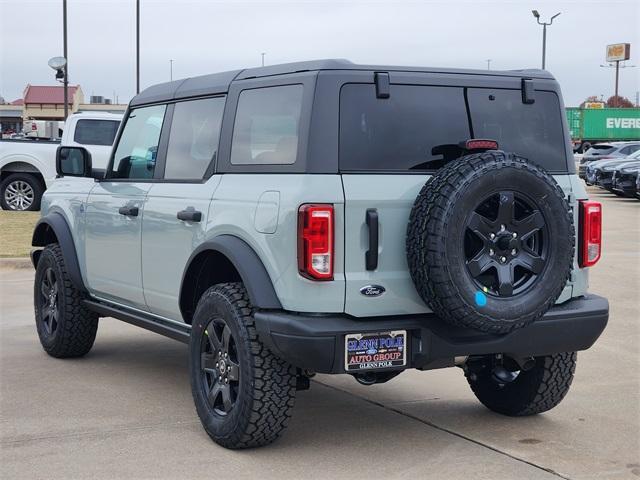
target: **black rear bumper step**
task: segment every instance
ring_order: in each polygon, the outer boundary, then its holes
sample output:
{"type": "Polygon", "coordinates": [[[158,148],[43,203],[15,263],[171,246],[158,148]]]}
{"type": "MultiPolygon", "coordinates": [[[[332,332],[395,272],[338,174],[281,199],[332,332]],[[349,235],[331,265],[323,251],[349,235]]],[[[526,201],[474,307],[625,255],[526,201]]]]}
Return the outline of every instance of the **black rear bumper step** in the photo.
{"type": "Polygon", "coordinates": [[[278,355],[298,367],[322,373],[344,373],[344,334],[352,333],[379,332],[393,330],[407,330],[409,336],[407,368],[427,369],[454,366],[454,357],[500,353],[516,357],[537,356],[588,349],[600,335],[606,326],[608,319],[609,305],[605,298],[594,295],[588,295],[553,307],[539,320],[528,326],[505,335],[494,335],[447,325],[432,314],[390,317],[357,318],[345,315],[321,315],[303,314],[281,311],[259,311],[255,313],[255,322],[261,339],[278,355]]]}
{"type": "Polygon", "coordinates": [[[188,344],[190,339],[191,326],[185,323],[181,324],[177,322],[167,321],[157,317],[136,312],[126,309],[91,300],[85,300],[84,302],[87,307],[101,316],[112,317],[125,322],[188,344]]]}

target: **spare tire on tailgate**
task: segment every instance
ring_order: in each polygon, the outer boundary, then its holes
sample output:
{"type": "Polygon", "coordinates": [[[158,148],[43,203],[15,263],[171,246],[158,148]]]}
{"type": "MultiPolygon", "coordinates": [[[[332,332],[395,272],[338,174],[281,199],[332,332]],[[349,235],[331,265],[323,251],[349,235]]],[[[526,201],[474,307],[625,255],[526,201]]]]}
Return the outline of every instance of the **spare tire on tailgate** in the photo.
{"type": "Polygon", "coordinates": [[[407,254],[410,273],[419,295],[442,320],[454,325],[497,334],[507,333],[527,325],[543,315],[556,301],[567,283],[572,268],[575,239],[572,213],[561,189],[552,177],[537,165],[513,154],[500,151],[488,151],[461,157],[439,170],[421,190],[411,211],[407,235],[407,254]]]}

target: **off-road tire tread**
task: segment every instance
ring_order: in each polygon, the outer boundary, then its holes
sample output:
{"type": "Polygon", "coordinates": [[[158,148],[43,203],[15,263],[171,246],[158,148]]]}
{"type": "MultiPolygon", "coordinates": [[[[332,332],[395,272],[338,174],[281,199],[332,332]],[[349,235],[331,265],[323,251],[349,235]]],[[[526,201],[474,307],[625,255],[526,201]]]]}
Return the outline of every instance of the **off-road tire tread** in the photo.
{"type": "MultiPolygon", "coordinates": [[[[99,319],[98,315],[87,308],[83,302],[85,295],[75,287],[67,271],[63,255],[59,244],[55,243],[46,246],[40,258],[48,253],[52,255],[63,277],[57,279],[62,289],[59,299],[63,304],[61,310],[63,321],[59,322],[56,332],[55,341],[52,345],[43,345],[44,350],[50,355],[57,358],[68,358],[84,356],[90,351],[95,341],[99,319]]],[[[35,294],[39,294],[36,290],[35,294]]]]}
{"type": "MultiPolygon", "coordinates": [[[[193,319],[198,318],[199,311],[209,298],[218,297],[218,299],[228,303],[236,312],[238,320],[244,325],[248,338],[253,365],[253,399],[249,407],[250,415],[245,430],[223,437],[219,436],[205,428],[212,439],[222,446],[232,449],[240,449],[264,446],[276,440],[286,428],[291,417],[295,401],[296,387],[296,370],[292,365],[277,357],[259,340],[253,316],[254,311],[244,285],[237,283],[223,283],[215,285],[206,291],[199,302],[193,319]]],[[[244,395],[244,401],[249,398],[244,395]]]]}
{"type": "Polygon", "coordinates": [[[440,318],[449,324],[494,334],[504,334],[523,327],[538,319],[554,305],[570,277],[575,247],[575,232],[572,213],[562,190],[542,168],[517,155],[500,151],[488,151],[465,156],[444,166],[424,185],[417,197],[409,217],[406,247],[410,273],[419,295],[440,318]],[[491,317],[478,311],[476,307],[464,301],[455,282],[450,278],[445,249],[446,238],[442,231],[442,226],[447,225],[453,212],[452,207],[468,183],[491,171],[506,167],[521,169],[534,173],[539,180],[547,184],[562,203],[567,206],[566,212],[556,212],[565,215],[570,226],[571,255],[567,257],[567,264],[562,278],[552,296],[531,315],[522,318],[517,321],[491,317]]]}
{"type": "Polygon", "coordinates": [[[536,358],[536,365],[531,371],[521,372],[520,376],[511,384],[507,384],[503,387],[499,387],[495,381],[488,375],[478,376],[475,381],[466,376],[472,390],[480,402],[492,411],[509,416],[529,416],[545,412],[557,406],[564,398],[568,392],[573,380],[576,366],[577,356],[576,352],[566,352],[553,355],[536,358]]]}

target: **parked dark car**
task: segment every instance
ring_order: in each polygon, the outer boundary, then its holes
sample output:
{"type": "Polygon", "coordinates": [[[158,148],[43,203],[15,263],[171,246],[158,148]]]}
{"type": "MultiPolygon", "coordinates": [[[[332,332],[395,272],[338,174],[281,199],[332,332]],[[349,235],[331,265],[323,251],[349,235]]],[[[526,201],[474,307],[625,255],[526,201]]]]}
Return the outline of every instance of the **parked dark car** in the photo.
{"type": "Polygon", "coordinates": [[[578,172],[580,178],[585,179],[588,165],[593,161],[606,160],[610,160],[627,157],[640,150],[640,142],[612,142],[593,145],[583,156],[580,161],[578,172]]]}
{"type": "Polygon", "coordinates": [[[611,190],[611,179],[614,171],[618,168],[622,168],[630,163],[640,162],[640,149],[631,155],[623,158],[593,161],[587,166],[584,179],[587,185],[597,185],[609,190],[611,190]]]}
{"type": "Polygon", "coordinates": [[[621,196],[630,197],[638,196],[638,178],[640,170],[640,161],[636,162],[630,162],[619,166],[613,173],[611,186],[614,193],[621,196]]]}

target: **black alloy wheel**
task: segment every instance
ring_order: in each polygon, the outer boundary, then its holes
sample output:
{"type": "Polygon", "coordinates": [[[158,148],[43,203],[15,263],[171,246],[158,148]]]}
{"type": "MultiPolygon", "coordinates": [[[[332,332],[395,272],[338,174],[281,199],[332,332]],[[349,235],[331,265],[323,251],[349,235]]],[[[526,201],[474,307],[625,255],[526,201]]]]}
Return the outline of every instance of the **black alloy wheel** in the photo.
{"type": "Polygon", "coordinates": [[[50,267],[45,270],[42,280],[40,290],[40,312],[42,324],[45,328],[46,333],[50,336],[54,335],[57,329],[59,316],[58,299],[59,292],[58,287],[58,283],[54,269],[50,267]]]}
{"type": "Polygon", "coordinates": [[[539,277],[546,265],[548,234],[544,217],[533,201],[521,193],[509,190],[502,190],[491,195],[481,201],[476,209],[468,216],[465,235],[465,254],[467,271],[480,290],[489,295],[507,297],[518,295],[531,287],[539,277]]]}
{"type": "Polygon", "coordinates": [[[230,328],[222,318],[215,318],[207,326],[201,342],[201,370],[209,404],[216,413],[223,416],[231,412],[235,405],[238,396],[240,376],[240,363],[238,357],[236,342],[230,328]]]}

